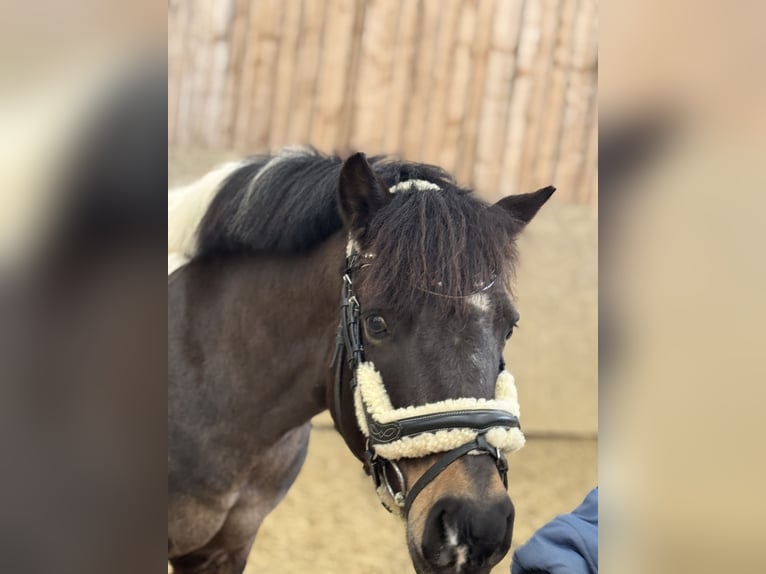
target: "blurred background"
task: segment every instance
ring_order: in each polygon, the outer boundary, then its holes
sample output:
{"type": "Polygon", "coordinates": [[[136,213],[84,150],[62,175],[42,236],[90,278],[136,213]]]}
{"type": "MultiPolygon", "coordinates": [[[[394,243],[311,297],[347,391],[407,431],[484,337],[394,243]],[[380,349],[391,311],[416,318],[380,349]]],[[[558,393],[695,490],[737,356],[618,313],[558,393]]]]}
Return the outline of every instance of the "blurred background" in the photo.
{"type": "Polygon", "coordinates": [[[300,143],[309,143],[326,152],[396,153],[408,159],[438,164],[454,174],[461,183],[478,188],[491,197],[537,189],[554,181],[559,188],[558,200],[595,205],[597,196],[597,2],[590,0],[170,0],[168,7],[168,141],[174,145],[257,152],[300,143]]]}
{"type": "MultiPolygon", "coordinates": [[[[165,291],[160,279],[165,187],[198,176],[222,158],[303,140],[326,149],[371,145],[355,122],[378,115],[360,106],[358,93],[396,109],[389,124],[409,124],[416,150],[381,143],[377,150],[440,163],[488,198],[553,182],[561,188],[523,237],[518,285],[522,323],[508,350],[519,385],[529,443],[512,461],[511,491],[517,506],[516,543],[553,515],[573,507],[595,480],[596,450],[595,417],[595,386],[595,108],[580,116],[579,84],[595,85],[595,48],[584,66],[571,64],[577,39],[596,40],[582,29],[597,26],[580,1],[336,3],[349,8],[357,34],[349,34],[349,16],[317,19],[319,29],[305,30],[306,9],[328,14],[333,3],[302,1],[295,49],[312,38],[317,50],[293,58],[309,74],[306,87],[286,89],[261,78],[283,68],[273,62],[287,25],[257,26],[296,14],[293,2],[170,2],[147,0],[4,1],[0,30],[0,447],[5,463],[0,481],[0,539],[6,572],[154,572],[166,560],[165,291]],[[366,75],[382,66],[391,83],[366,80],[346,44],[382,22],[372,7],[427,12],[376,28],[392,50],[371,51],[366,75]],[[232,109],[235,103],[268,112],[270,122],[305,126],[273,142],[232,109]],[[141,86],[147,76],[130,63],[147,56],[161,72],[154,97],[140,97],[122,81],[141,86]],[[447,126],[459,126],[461,147],[450,159],[427,155],[447,126]],[[474,103],[428,137],[425,122],[461,106],[434,100],[446,93],[474,103]],[[310,98],[309,110],[278,118],[271,103],[285,94],[310,98]],[[471,37],[456,53],[471,59],[468,67],[436,45],[438,33],[464,38],[471,37]],[[347,118],[332,138],[314,124],[316,108],[347,118]],[[556,160],[571,148],[581,186],[565,184],[556,160]],[[432,51],[428,59],[400,56],[405,31],[432,51]],[[86,195],[108,211],[106,230],[100,207],[78,222],[71,213],[86,195]],[[208,92],[226,93],[225,130],[218,125],[208,92]],[[62,238],[53,228],[66,221],[87,233],[62,238]],[[249,69],[247,83],[211,71],[249,69]],[[417,91],[427,103],[403,120],[417,91]],[[430,89],[437,77],[467,90],[430,89]],[[101,114],[110,101],[118,108],[107,115],[128,123],[105,121],[101,114]],[[548,166],[531,179],[528,158],[548,166]],[[314,107],[317,90],[332,94],[321,109],[314,107]],[[496,131],[485,141],[479,173],[479,136],[496,131]],[[563,145],[568,134],[588,145],[563,145]],[[95,125],[102,138],[82,139],[95,125]],[[395,98],[389,86],[411,86],[395,98]],[[505,168],[522,157],[519,171],[505,168]],[[167,174],[162,149],[167,136],[167,174]]],[[[763,435],[766,265],[763,257],[766,135],[763,5],[743,0],[724,2],[610,0],[599,4],[599,179],[601,314],[612,326],[601,334],[600,443],[601,565],[607,572],[762,572],[766,471],[763,435]]],[[[264,526],[248,572],[407,572],[401,531],[376,501],[365,478],[334,432],[319,420],[307,464],[295,489],[264,526]]]]}
{"type": "MultiPolygon", "coordinates": [[[[597,3],[591,0],[173,0],[168,7],[168,174],[170,187],[196,179],[218,163],[247,154],[272,151],[284,145],[311,144],[326,153],[385,153],[441,166],[488,201],[554,184],[559,189],[520,239],[521,262],[515,289],[522,322],[506,350],[506,360],[517,379],[528,445],[511,459],[510,492],[517,509],[514,548],[550,519],[575,507],[597,482],[598,378],[598,276],[597,3]]],[[[288,497],[263,524],[246,572],[397,573],[412,571],[401,525],[379,505],[370,483],[325,414],[316,418],[307,463],[288,497]]],[[[510,554],[495,570],[509,572],[510,554]]]]}

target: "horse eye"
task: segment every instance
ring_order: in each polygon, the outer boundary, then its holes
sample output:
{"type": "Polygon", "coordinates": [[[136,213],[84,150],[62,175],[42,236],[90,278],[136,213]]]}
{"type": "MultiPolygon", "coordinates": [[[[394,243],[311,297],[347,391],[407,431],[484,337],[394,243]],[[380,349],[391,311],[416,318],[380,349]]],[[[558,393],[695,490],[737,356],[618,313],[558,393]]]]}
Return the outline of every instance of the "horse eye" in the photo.
{"type": "Polygon", "coordinates": [[[506,334],[505,339],[506,341],[510,339],[513,334],[514,329],[516,326],[515,324],[510,326],[506,334]]]}
{"type": "Polygon", "coordinates": [[[379,337],[387,333],[388,329],[386,322],[381,316],[377,315],[373,315],[366,317],[365,322],[366,331],[370,335],[379,337]]]}

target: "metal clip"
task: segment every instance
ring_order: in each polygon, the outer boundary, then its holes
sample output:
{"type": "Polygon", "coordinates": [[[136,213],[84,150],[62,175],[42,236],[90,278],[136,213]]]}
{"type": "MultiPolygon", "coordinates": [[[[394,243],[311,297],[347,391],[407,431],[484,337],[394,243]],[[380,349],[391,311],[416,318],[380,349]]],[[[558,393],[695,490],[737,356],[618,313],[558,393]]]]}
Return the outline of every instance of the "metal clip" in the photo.
{"type": "Polygon", "coordinates": [[[383,465],[382,474],[386,489],[394,502],[400,508],[404,506],[406,497],[404,493],[406,489],[405,479],[397,463],[393,461],[389,460],[387,466],[383,465]],[[395,491],[389,480],[387,472],[388,466],[394,470],[398,484],[399,489],[395,491]]]}

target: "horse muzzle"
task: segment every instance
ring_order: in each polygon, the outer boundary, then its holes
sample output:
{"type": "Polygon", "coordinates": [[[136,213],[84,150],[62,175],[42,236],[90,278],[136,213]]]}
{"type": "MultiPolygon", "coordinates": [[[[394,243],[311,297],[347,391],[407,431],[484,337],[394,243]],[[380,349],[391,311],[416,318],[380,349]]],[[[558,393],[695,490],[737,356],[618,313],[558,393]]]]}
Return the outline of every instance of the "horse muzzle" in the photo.
{"type": "Polygon", "coordinates": [[[492,502],[461,497],[446,496],[440,499],[428,509],[420,542],[409,536],[409,549],[416,571],[420,574],[488,574],[495,565],[500,562],[510,548],[514,518],[514,508],[509,498],[504,497],[492,502]]]}

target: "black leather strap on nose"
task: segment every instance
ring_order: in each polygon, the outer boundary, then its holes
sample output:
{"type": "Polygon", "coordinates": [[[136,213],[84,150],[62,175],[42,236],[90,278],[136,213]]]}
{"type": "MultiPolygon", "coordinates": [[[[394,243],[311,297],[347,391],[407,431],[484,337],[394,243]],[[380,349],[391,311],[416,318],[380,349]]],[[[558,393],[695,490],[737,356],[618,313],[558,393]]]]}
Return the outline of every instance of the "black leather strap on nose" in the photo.
{"type": "Polygon", "coordinates": [[[495,427],[512,428],[520,428],[518,417],[506,411],[495,409],[475,409],[471,410],[447,411],[405,418],[386,423],[380,423],[367,413],[367,421],[371,444],[376,445],[389,443],[405,437],[411,437],[424,433],[455,429],[470,429],[483,433],[495,427]]]}
{"type": "Polygon", "coordinates": [[[504,455],[488,443],[484,432],[477,436],[475,440],[462,446],[449,451],[442,455],[416,482],[406,495],[404,509],[405,516],[408,515],[411,507],[418,494],[451,464],[460,458],[472,451],[478,451],[488,454],[494,458],[503,483],[507,488],[507,465],[504,455]]]}

